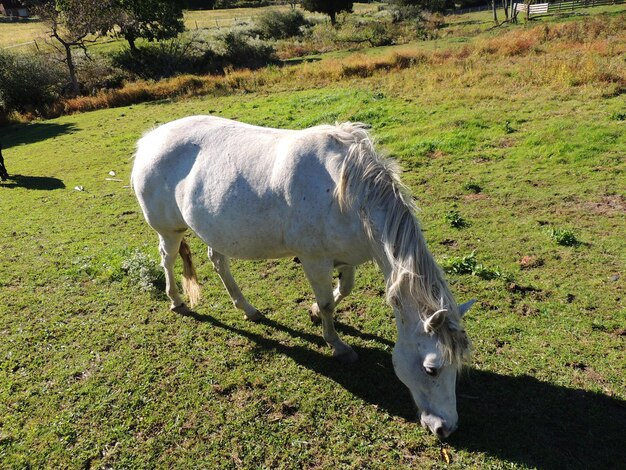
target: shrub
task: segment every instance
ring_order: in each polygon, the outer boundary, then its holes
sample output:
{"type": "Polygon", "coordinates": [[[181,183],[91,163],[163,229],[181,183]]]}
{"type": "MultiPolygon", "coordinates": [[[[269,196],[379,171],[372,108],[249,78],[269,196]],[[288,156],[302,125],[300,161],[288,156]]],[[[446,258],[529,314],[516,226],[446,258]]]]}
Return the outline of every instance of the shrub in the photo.
{"type": "Polygon", "coordinates": [[[259,68],[276,61],[275,49],[270,45],[257,38],[254,38],[243,32],[229,31],[222,37],[223,46],[223,50],[220,55],[221,62],[224,67],[231,66],[238,68],[259,68]]]}
{"type": "Polygon", "coordinates": [[[215,57],[202,42],[192,38],[178,38],[170,40],[157,43],[139,46],[136,51],[125,49],[113,55],[113,65],[121,68],[143,79],[159,79],[181,74],[198,73],[208,73],[211,69],[218,70],[215,66],[215,57]]]}
{"type": "Polygon", "coordinates": [[[430,12],[443,12],[448,9],[454,8],[454,3],[450,0],[393,0],[392,2],[398,10],[422,10],[430,12]]]}
{"type": "Polygon", "coordinates": [[[283,39],[296,36],[301,36],[303,33],[303,28],[310,26],[311,24],[304,16],[302,12],[298,10],[279,11],[275,10],[269,10],[260,16],[257,21],[257,26],[261,37],[265,39],[283,39]]]}
{"type": "Polygon", "coordinates": [[[24,112],[38,113],[58,99],[61,93],[66,78],[64,70],[57,64],[42,55],[13,54],[0,49],[0,113],[7,115],[15,111],[24,112]]]}
{"type": "Polygon", "coordinates": [[[375,22],[375,23],[367,25],[363,27],[363,35],[372,47],[377,47],[391,45],[395,42],[394,32],[390,26],[391,25],[381,22],[375,22]]]}
{"type": "Polygon", "coordinates": [[[422,19],[423,17],[422,10],[420,7],[413,5],[394,5],[391,11],[392,22],[397,23],[402,22],[407,20],[422,19]]]}
{"type": "Polygon", "coordinates": [[[94,56],[90,59],[78,59],[76,63],[77,65],[77,74],[81,89],[84,93],[92,95],[103,89],[116,89],[122,87],[124,82],[132,78],[131,74],[119,67],[113,65],[110,59],[106,59],[101,56],[94,56]]]}

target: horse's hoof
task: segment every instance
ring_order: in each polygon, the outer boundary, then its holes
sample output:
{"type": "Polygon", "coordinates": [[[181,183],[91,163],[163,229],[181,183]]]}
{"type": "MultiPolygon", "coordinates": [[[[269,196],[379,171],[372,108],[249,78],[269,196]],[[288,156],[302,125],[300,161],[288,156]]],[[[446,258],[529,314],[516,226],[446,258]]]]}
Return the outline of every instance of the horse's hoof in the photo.
{"type": "Polygon", "coordinates": [[[337,360],[343,364],[350,364],[355,363],[358,359],[358,355],[353,349],[349,349],[338,354],[337,352],[333,353],[333,358],[337,360]]]}
{"type": "Polygon", "coordinates": [[[178,314],[184,315],[188,315],[194,312],[184,303],[180,304],[180,305],[171,307],[171,311],[178,314]]]}
{"type": "Polygon", "coordinates": [[[250,313],[246,312],[245,314],[245,318],[250,321],[257,322],[263,319],[265,317],[264,316],[259,310],[255,309],[250,313]]]}
{"type": "Polygon", "coordinates": [[[315,302],[309,310],[309,316],[313,324],[320,324],[321,322],[321,318],[319,315],[319,308],[315,302]]]}

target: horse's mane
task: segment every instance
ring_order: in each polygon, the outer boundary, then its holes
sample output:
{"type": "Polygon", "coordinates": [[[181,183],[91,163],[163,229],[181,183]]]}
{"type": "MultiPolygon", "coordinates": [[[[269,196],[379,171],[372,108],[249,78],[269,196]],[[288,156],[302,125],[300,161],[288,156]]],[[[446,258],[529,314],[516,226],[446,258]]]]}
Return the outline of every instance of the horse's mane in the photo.
{"type": "Polygon", "coordinates": [[[407,187],[401,182],[397,163],[378,154],[375,150],[373,142],[363,124],[347,122],[336,126],[333,136],[350,146],[341,165],[340,178],[335,195],[342,211],[350,207],[359,211],[372,248],[379,257],[388,261],[391,267],[391,274],[387,282],[386,297],[391,306],[409,302],[414,303],[423,321],[442,307],[448,310],[447,321],[437,332],[441,351],[446,361],[459,367],[468,357],[470,346],[469,341],[462,327],[459,311],[442,272],[427,247],[415,214],[417,207],[407,187]],[[387,217],[381,227],[374,227],[370,211],[380,209],[387,217]]]}

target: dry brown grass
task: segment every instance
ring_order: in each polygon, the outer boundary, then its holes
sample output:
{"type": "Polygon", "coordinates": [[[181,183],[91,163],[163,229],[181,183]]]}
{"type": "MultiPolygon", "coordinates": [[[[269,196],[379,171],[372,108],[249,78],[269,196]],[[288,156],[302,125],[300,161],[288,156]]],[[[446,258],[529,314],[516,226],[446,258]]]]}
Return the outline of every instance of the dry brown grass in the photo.
{"type": "MultiPolygon", "coordinates": [[[[261,89],[288,91],[328,85],[340,81],[369,79],[380,75],[390,87],[426,90],[446,84],[448,90],[463,90],[478,85],[486,93],[515,93],[518,88],[529,86],[549,87],[566,92],[574,87],[588,86],[605,95],[612,95],[626,91],[626,62],[622,59],[626,49],[626,24],[622,16],[611,19],[592,19],[579,22],[512,29],[493,37],[477,39],[460,47],[431,51],[418,50],[397,52],[376,56],[359,53],[340,59],[326,59],[319,62],[252,71],[246,70],[230,71],[220,76],[197,76],[185,75],[156,82],[144,81],[129,83],[119,89],[102,91],[94,96],[86,96],[63,100],[43,114],[48,117],[87,111],[103,108],[124,106],[147,101],[212,94],[217,95],[257,91],[261,89]]],[[[23,120],[33,116],[22,116],[23,120]]]]}
{"type": "Polygon", "coordinates": [[[414,66],[418,64],[427,62],[428,58],[426,54],[420,53],[409,54],[407,53],[393,53],[390,55],[373,58],[359,54],[351,57],[337,64],[333,64],[336,68],[339,64],[341,68],[341,77],[371,77],[375,72],[383,71],[402,70],[414,66]]]}

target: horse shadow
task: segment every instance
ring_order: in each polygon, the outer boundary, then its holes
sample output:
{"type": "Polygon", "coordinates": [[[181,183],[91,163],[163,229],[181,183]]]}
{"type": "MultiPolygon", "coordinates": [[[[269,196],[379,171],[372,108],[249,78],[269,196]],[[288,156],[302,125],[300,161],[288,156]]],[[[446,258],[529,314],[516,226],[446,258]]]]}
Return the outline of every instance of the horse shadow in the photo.
{"type": "Polygon", "coordinates": [[[0,182],[0,188],[9,188],[7,189],[23,188],[33,190],[50,190],[65,189],[65,185],[62,180],[53,177],[35,176],[14,175],[10,175],[7,181],[0,182]]]}
{"type": "MultiPolygon", "coordinates": [[[[517,464],[545,469],[560,468],[622,468],[626,459],[624,435],[626,419],[626,402],[599,393],[564,387],[541,381],[528,375],[510,376],[470,368],[462,374],[457,388],[460,429],[446,441],[451,448],[483,453],[517,464]]],[[[360,361],[350,366],[342,365],[327,355],[302,346],[292,346],[247,330],[229,325],[211,316],[192,312],[187,316],[244,337],[256,343],[257,347],[286,355],[299,364],[327,377],[361,399],[391,414],[417,423],[416,411],[408,391],[395,375],[388,349],[392,342],[372,334],[364,333],[353,327],[339,323],[336,329],[346,335],[377,342],[381,347],[354,347],[360,361]]],[[[325,344],[320,335],[295,330],[268,317],[258,322],[265,326],[317,345],[325,344]]]]}

